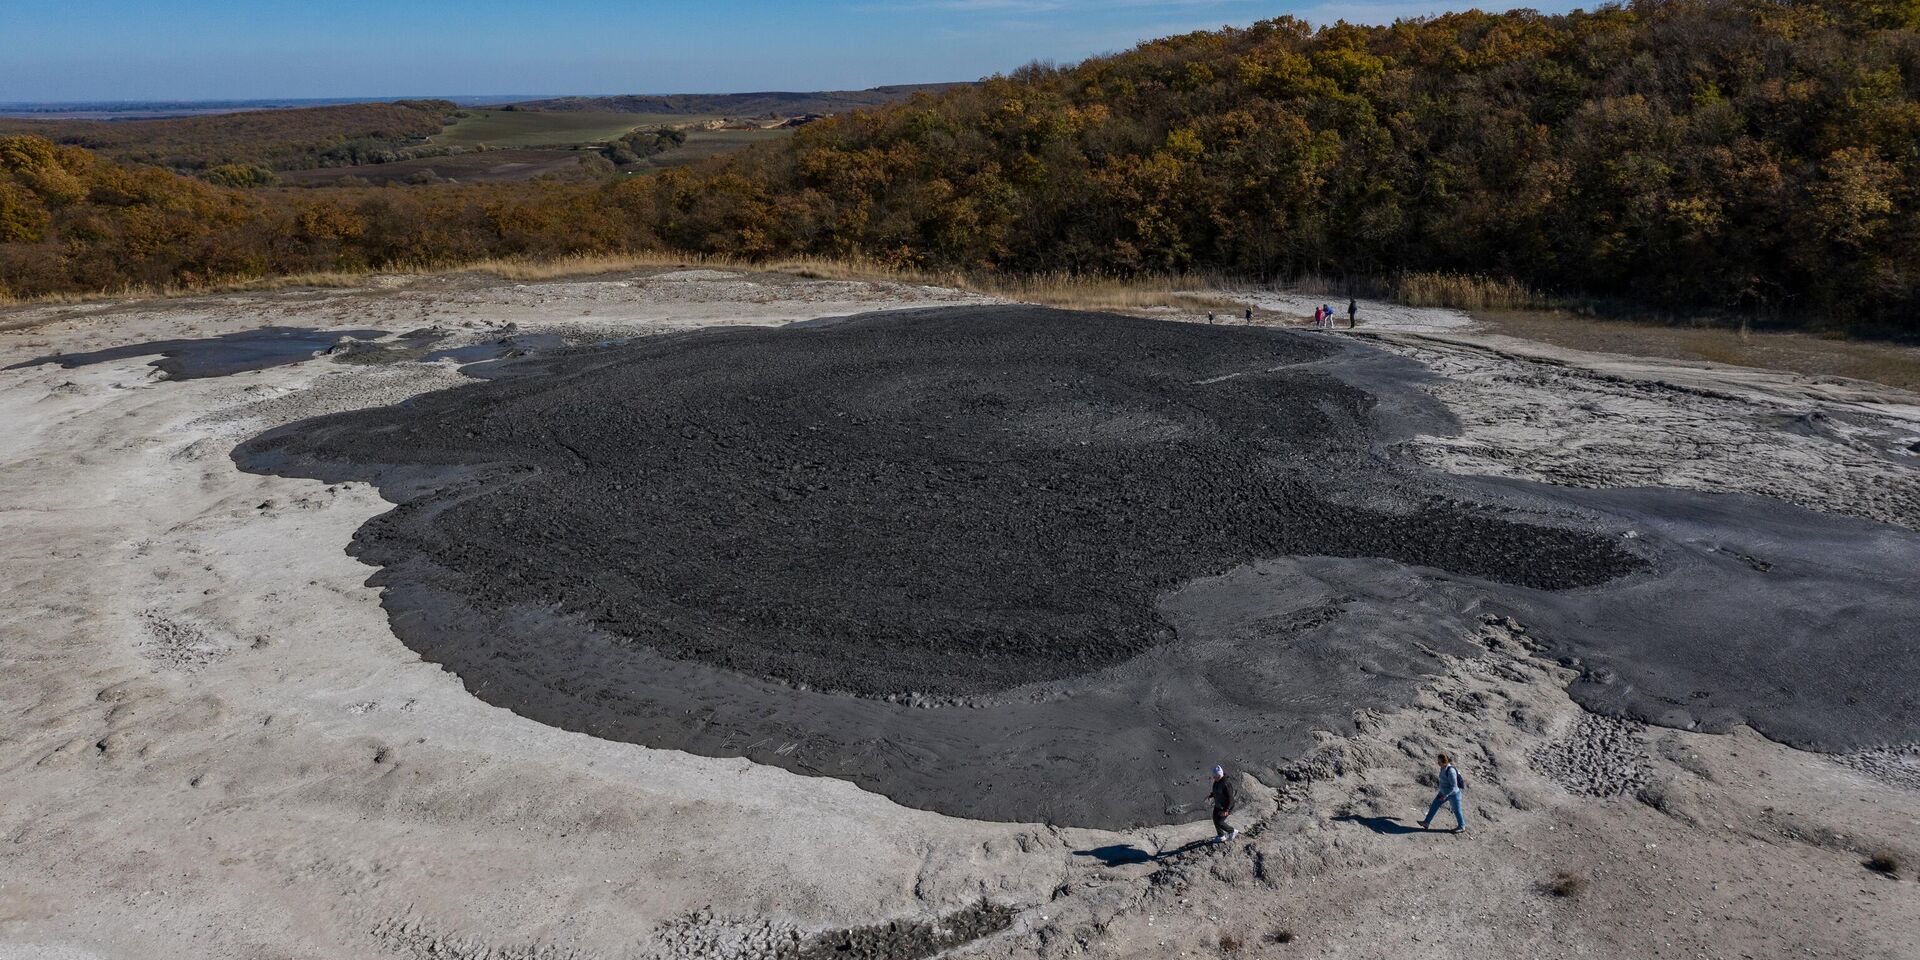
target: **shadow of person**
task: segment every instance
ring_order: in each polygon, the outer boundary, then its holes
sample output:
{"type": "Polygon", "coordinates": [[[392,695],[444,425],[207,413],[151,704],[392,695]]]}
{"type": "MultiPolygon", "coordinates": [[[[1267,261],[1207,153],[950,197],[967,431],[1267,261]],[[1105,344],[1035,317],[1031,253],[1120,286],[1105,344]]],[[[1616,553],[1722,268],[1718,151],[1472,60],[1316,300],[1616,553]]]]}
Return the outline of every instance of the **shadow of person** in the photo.
{"type": "Polygon", "coordinates": [[[1215,845],[1215,838],[1209,837],[1203,839],[1195,840],[1175,849],[1161,853],[1156,859],[1165,859],[1177,856],[1199,848],[1208,847],[1215,845]]]}
{"type": "Polygon", "coordinates": [[[1442,831],[1427,831],[1415,826],[1402,823],[1392,817],[1367,817],[1355,815],[1344,815],[1333,818],[1334,822],[1346,822],[1357,823],[1375,833],[1385,835],[1397,835],[1416,834],[1442,831]]]}
{"type": "Polygon", "coordinates": [[[1073,855],[1096,858],[1103,865],[1109,867],[1149,863],[1157,859],[1156,856],[1129,844],[1115,844],[1087,850],[1073,851],[1073,855]]]}

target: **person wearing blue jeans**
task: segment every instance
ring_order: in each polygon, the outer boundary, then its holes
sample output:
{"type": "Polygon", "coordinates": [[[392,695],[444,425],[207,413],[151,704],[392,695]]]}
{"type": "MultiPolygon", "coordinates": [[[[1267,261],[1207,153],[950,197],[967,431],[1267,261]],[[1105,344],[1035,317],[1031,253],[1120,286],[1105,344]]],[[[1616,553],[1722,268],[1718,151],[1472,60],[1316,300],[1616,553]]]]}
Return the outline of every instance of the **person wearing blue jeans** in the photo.
{"type": "Polygon", "coordinates": [[[1431,822],[1445,804],[1450,804],[1456,820],[1455,833],[1464,832],[1465,824],[1461,793],[1465,786],[1465,780],[1454,766],[1448,753],[1440,753],[1437,758],[1440,767],[1438,791],[1425,817],[1420,824],[1423,830],[1430,828],[1431,822]]]}

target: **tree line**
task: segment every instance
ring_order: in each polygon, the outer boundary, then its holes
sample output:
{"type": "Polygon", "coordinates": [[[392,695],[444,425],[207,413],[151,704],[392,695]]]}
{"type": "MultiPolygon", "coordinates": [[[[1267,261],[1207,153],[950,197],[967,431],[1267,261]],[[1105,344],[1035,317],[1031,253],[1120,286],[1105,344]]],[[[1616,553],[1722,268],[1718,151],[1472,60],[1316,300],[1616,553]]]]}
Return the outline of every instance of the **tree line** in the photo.
{"type": "Polygon", "coordinates": [[[0,119],[0,133],[39,136],[63,145],[83,147],[120,162],[159,166],[189,175],[221,165],[247,166],[270,171],[384,162],[416,155],[455,115],[459,107],[447,100],[403,100],[394,102],[343,104],[287,110],[256,110],[213,115],[134,120],[0,119]]]}
{"type": "MultiPolygon", "coordinates": [[[[1616,298],[1666,311],[1737,314],[1780,323],[1920,333],[1920,0],[1645,0],[1564,15],[1461,13],[1378,26],[1311,26],[1292,18],[1167,38],[1065,68],[1037,64],[973,85],[808,124],[787,141],[702,165],[604,183],[415,188],[313,199],[269,191],[150,185],[226,212],[230,225],[195,220],[205,255],[183,260],[136,236],[169,219],[165,202],[136,216],[139,203],[46,190],[0,155],[0,277],[16,295],[97,284],[117,270],[172,278],[484,256],[535,256],[661,248],[752,257],[802,253],[856,256],[912,267],[1119,274],[1204,269],[1274,280],[1306,274],[1372,278],[1419,271],[1485,274],[1568,295],[1616,298]]],[[[94,171],[73,177],[139,180],[148,173],[94,171]]]]}

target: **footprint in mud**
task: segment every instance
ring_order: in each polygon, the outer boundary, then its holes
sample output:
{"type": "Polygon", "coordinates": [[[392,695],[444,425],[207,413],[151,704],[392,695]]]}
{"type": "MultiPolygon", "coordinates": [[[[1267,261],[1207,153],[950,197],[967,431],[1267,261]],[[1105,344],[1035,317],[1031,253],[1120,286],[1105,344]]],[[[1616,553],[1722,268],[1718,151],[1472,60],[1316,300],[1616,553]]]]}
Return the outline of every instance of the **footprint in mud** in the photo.
{"type": "Polygon", "coordinates": [[[1597,797],[1611,797],[1632,793],[1646,784],[1651,776],[1651,761],[1642,738],[1647,726],[1634,721],[1583,713],[1565,737],[1535,749],[1528,756],[1529,763],[1536,770],[1572,792],[1597,797]]]}

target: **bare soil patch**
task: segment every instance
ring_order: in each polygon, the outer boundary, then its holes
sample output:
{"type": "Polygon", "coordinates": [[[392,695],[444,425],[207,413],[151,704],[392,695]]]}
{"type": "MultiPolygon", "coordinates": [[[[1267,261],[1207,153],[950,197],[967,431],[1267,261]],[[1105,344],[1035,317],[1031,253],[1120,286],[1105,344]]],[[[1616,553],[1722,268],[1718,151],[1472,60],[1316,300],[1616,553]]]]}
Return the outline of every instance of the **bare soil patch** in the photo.
{"type": "Polygon", "coordinates": [[[1835,376],[1870,381],[1909,390],[1920,390],[1920,347],[1905,344],[1823,337],[1812,333],[1769,331],[1747,332],[1720,326],[1688,326],[1582,318],[1560,311],[1478,310],[1472,314],[1490,332],[1587,351],[1642,357],[1704,361],[1756,368],[1788,371],[1813,376],[1835,376]]]}

